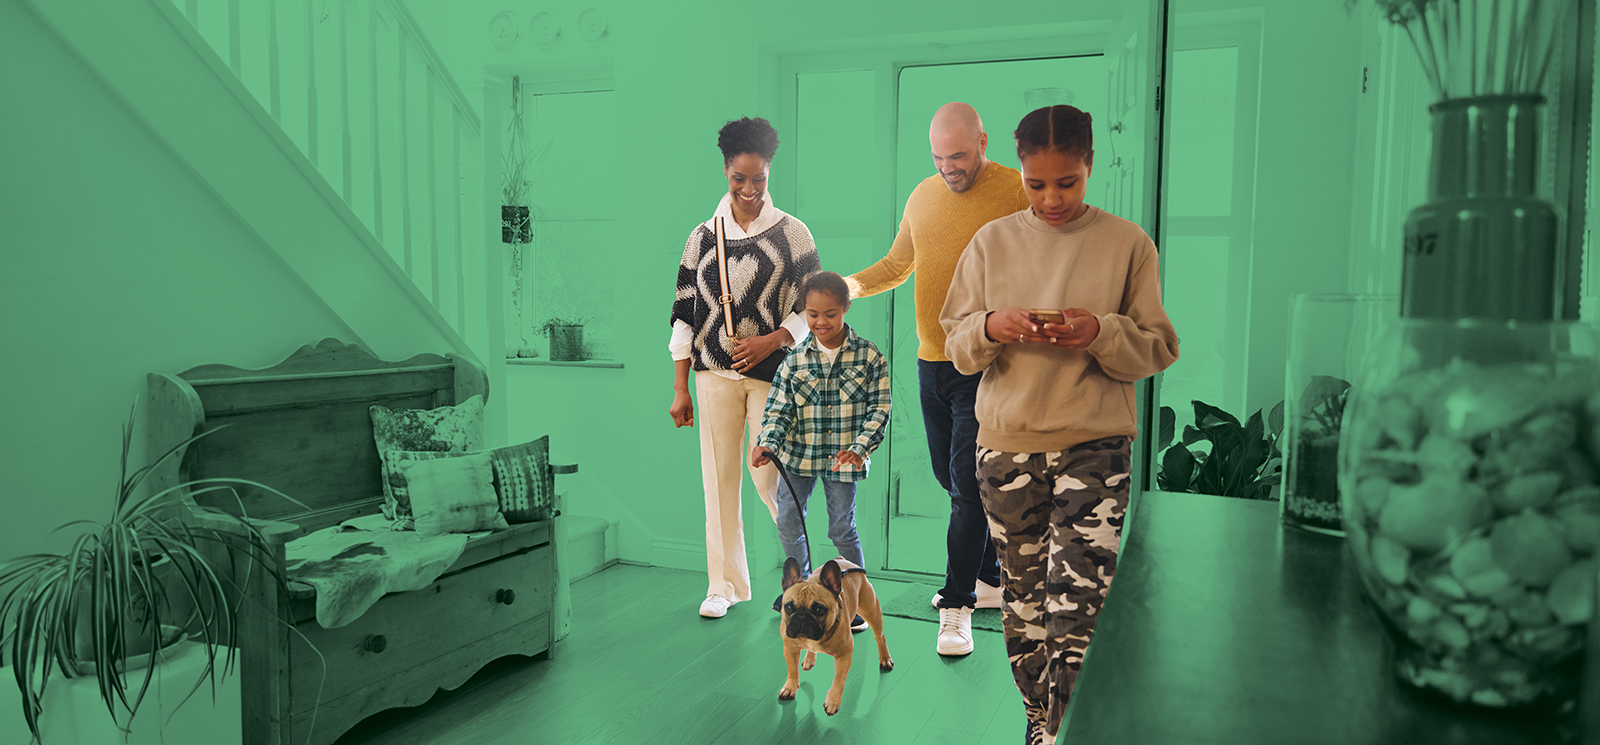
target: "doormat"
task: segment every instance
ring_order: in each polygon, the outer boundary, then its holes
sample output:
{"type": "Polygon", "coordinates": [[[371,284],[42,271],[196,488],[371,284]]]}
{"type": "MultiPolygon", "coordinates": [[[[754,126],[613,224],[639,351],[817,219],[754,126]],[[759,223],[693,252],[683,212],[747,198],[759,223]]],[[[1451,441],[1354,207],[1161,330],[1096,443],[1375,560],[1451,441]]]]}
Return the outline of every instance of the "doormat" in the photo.
{"type": "MultiPolygon", "coordinates": [[[[939,624],[938,610],[930,602],[934,594],[940,591],[941,587],[925,584],[909,584],[897,595],[880,603],[883,613],[887,615],[924,621],[939,624]]],[[[971,617],[972,628],[998,632],[1003,632],[1001,609],[975,609],[971,617]]]]}

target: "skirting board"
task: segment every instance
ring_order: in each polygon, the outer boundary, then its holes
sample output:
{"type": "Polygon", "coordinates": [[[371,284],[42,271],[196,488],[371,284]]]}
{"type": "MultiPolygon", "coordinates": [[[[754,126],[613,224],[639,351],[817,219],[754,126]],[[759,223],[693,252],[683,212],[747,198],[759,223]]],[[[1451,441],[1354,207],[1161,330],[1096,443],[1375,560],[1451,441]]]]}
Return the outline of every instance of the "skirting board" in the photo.
{"type": "MultiPolygon", "coordinates": [[[[706,547],[704,541],[693,541],[663,537],[654,537],[651,541],[652,552],[650,565],[654,566],[700,572],[707,571],[707,560],[706,547]]],[[[775,541],[763,540],[764,533],[753,536],[746,530],[746,549],[747,561],[753,574],[759,574],[769,568],[782,566],[784,556],[775,541]]],[[[621,563],[632,563],[625,560],[621,563]]]]}
{"type": "Polygon", "coordinates": [[[652,548],[651,564],[654,566],[703,572],[707,567],[707,555],[704,541],[692,541],[663,537],[654,537],[651,544],[652,548]]]}

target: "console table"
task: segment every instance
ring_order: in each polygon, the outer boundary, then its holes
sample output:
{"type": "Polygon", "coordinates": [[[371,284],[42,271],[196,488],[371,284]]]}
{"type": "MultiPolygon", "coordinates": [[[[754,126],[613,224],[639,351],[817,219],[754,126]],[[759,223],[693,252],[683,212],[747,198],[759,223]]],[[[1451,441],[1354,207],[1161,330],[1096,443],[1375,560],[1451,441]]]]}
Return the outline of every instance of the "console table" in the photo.
{"type": "Polygon", "coordinates": [[[1382,627],[1358,594],[1358,580],[1346,570],[1344,540],[1281,527],[1278,503],[1151,491],[1139,497],[1128,523],[1116,575],[1057,742],[1129,745],[1363,745],[1381,743],[1473,745],[1547,745],[1576,741],[1577,722],[1535,721],[1460,709],[1430,700],[1399,685],[1389,668],[1382,627]]]}

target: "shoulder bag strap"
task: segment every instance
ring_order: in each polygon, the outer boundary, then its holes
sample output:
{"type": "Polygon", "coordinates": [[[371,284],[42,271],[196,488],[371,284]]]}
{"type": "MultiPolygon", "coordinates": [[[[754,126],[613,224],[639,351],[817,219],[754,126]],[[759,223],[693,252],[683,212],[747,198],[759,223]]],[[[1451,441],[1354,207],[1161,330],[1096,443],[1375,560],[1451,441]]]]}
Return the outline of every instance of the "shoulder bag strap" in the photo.
{"type": "Polygon", "coordinates": [[[735,324],[732,312],[732,298],[728,278],[728,273],[725,247],[724,224],[724,216],[715,216],[714,221],[715,239],[717,252],[721,295],[718,300],[723,309],[726,331],[730,339],[735,338],[735,324]]]}

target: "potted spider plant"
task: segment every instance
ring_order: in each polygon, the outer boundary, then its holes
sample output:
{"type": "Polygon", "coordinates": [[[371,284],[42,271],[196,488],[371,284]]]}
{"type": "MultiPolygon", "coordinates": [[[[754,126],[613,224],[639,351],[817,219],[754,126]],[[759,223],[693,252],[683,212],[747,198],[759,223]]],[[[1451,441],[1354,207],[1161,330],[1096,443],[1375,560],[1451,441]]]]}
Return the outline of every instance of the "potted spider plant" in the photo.
{"type": "Polygon", "coordinates": [[[243,479],[209,478],[183,482],[154,491],[142,488],[151,474],[210,430],[169,449],[151,464],[128,473],[134,418],[132,414],[123,434],[120,483],[105,523],[77,519],[61,527],[81,529],[66,552],[26,555],[0,564],[0,653],[14,675],[26,722],[35,741],[44,744],[41,720],[45,690],[55,678],[94,677],[113,721],[123,713],[130,722],[149,691],[164,649],[188,637],[199,642],[205,656],[196,688],[215,673],[220,656],[224,673],[234,665],[240,593],[233,578],[237,562],[281,584],[283,576],[264,558],[271,555],[264,535],[245,515],[242,500],[237,514],[214,511],[211,527],[195,526],[178,518],[192,496],[213,491],[237,494],[237,487],[251,487],[301,504],[271,487],[243,479]]]}

